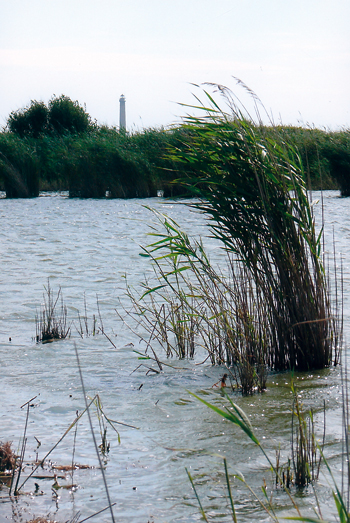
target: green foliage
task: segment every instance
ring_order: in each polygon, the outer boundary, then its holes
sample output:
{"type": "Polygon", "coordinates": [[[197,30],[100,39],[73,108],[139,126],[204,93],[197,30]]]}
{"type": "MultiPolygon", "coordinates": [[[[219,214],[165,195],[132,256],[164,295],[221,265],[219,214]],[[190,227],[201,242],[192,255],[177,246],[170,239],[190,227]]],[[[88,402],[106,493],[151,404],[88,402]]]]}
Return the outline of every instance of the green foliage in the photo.
{"type": "Polygon", "coordinates": [[[274,331],[273,341],[274,351],[270,356],[269,366],[277,370],[293,369],[306,370],[325,367],[332,362],[332,350],[335,364],[337,360],[337,333],[332,317],[324,271],[320,257],[321,235],[316,235],[314,219],[308,197],[303,169],[298,153],[277,131],[264,133],[264,128],[255,126],[233,103],[230,93],[219,86],[231,112],[223,112],[209,93],[205,92],[206,99],[202,106],[203,114],[197,117],[188,117],[185,122],[190,138],[181,150],[174,150],[173,159],[189,167],[183,182],[201,201],[193,205],[208,216],[212,232],[246,269],[254,282],[258,294],[262,295],[267,308],[267,317],[274,331]]]}
{"type": "Polygon", "coordinates": [[[308,183],[313,189],[335,189],[340,188],[343,196],[350,195],[350,134],[347,130],[334,132],[317,129],[304,128],[298,127],[283,127],[281,126],[277,129],[285,141],[294,145],[298,150],[306,175],[307,173],[308,183]]]}
{"type": "MultiPolygon", "coordinates": [[[[83,197],[104,197],[106,189],[112,197],[154,196],[161,190],[165,197],[180,197],[193,195],[193,189],[185,186],[179,182],[185,172],[192,172],[193,178],[197,177],[197,166],[177,161],[174,157],[188,153],[189,142],[197,140],[190,126],[183,125],[169,129],[153,128],[131,134],[103,126],[98,127],[79,103],[64,95],[52,97],[48,104],[33,99],[26,108],[11,112],[7,120],[7,132],[2,133],[5,142],[11,134],[25,141],[36,140],[30,145],[39,163],[37,184],[41,190],[72,190],[72,194],[83,197]],[[88,144],[88,150],[79,158],[82,146],[88,144]],[[116,150],[114,159],[112,152],[113,145],[116,150]],[[95,162],[94,150],[99,158],[95,162]],[[125,181],[131,182],[125,187],[125,181]],[[176,153],[169,154],[170,149],[176,153]],[[75,158],[69,159],[71,153],[75,158]],[[72,174],[68,174],[72,166],[72,174]]],[[[313,189],[341,188],[342,195],[349,195],[350,147],[349,131],[333,133],[319,130],[288,127],[278,127],[278,131],[283,140],[297,149],[305,172],[313,189]]],[[[255,135],[273,143],[276,138],[276,128],[251,125],[255,135]]],[[[22,155],[22,145],[13,139],[20,155],[22,155]]],[[[200,195],[201,185],[196,182],[196,194],[200,195]]],[[[0,174],[0,183],[4,189],[4,177],[0,174]]],[[[28,190],[24,192],[35,195],[37,191],[28,190]]],[[[2,149],[3,139],[1,139],[0,151],[6,154],[2,149]]]]}
{"type": "Polygon", "coordinates": [[[185,187],[177,181],[181,173],[182,167],[169,156],[169,149],[181,146],[186,131],[180,127],[176,127],[168,130],[162,129],[148,129],[130,136],[127,143],[129,148],[134,151],[139,156],[145,158],[149,165],[157,180],[157,189],[163,191],[164,197],[182,197],[188,194],[185,187]]]}
{"type": "Polygon", "coordinates": [[[49,126],[52,131],[60,135],[67,133],[76,134],[84,133],[88,131],[91,125],[90,117],[83,108],[79,105],[78,101],[73,101],[68,97],[62,94],[59,98],[54,96],[49,102],[48,107],[48,114],[49,126]]]}
{"type": "Polygon", "coordinates": [[[23,138],[29,136],[36,138],[45,133],[54,133],[61,135],[69,133],[74,134],[84,133],[90,130],[92,126],[90,117],[77,101],[73,101],[64,94],[59,97],[53,96],[47,106],[41,101],[32,100],[29,106],[23,109],[11,112],[7,121],[7,126],[9,131],[23,138]]]}
{"type": "Polygon", "coordinates": [[[3,144],[10,142],[22,149],[21,139],[25,145],[33,138],[36,143],[31,143],[40,167],[40,190],[69,190],[71,197],[100,198],[107,196],[114,198],[127,198],[157,196],[157,191],[162,191],[164,196],[179,196],[184,194],[184,188],[174,182],[177,176],[173,162],[166,158],[169,145],[178,140],[181,130],[149,129],[132,135],[92,123],[89,114],[75,101],[64,95],[52,97],[47,106],[41,101],[32,100],[29,106],[10,114],[7,121],[8,133],[3,133],[3,144]]]}
{"type": "Polygon", "coordinates": [[[0,179],[2,180],[4,189],[8,198],[25,198],[38,196],[39,192],[39,164],[35,149],[35,144],[30,140],[23,140],[9,133],[0,134],[0,179]]]}
{"type": "Polygon", "coordinates": [[[156,195],[155,181],[149,165],[142,157],[126,146],[124,136],[116,132],[105,132],[105,130],[97,130],[92,133],[82,135],[74,140],[63,139],[63,143],[66,150],[61,156],[54,158],[59,165],[61,177],[65,182],[71,197],[100,198],[107,196],[111,198],[124,198],[147,197],[156,195]]]}
{"type": "Polygon", "coordinates": [[[16,134],[22,138],[25,136],[32,136],[36,139],[40,134],[48,131],[48,109],[45,104],[41,101],[32,100],[29,107],[18,111],[12,111],[7,120],[7,125],[10,131],[16,134]]]}
{"type": "Polygon", "coordinates": [[[323,149],[323,154],[328,161],[331,168],[332,175],[336,180],[340,188],[342,196],[350,196],[350,130],[338,133],[334,133],[330,140],[325,143],[323,149]]]}

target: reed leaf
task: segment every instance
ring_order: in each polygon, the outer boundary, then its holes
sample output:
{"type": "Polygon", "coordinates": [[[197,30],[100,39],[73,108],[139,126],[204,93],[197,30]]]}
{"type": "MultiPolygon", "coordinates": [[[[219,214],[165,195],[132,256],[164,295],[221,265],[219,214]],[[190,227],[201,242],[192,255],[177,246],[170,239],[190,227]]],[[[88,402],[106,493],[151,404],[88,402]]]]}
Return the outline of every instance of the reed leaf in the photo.
{"type": "Polygon", "coordinates": [[[208,523],[208,520],[205,513],[203,508],[199,497],[196,490],[192,477],[187,468],[185,469],[189,479],[194,492],[199,505],[201,514],[204,520],[208,523]]]}
{"type": "Polygon", "coordinates": [[[230,421],[241,428],[248,436],[257,446],[261,447],[259,440],[257,439],[249,422],[246,416],[239,407],[235,405],[231,402],[231,404],[238,414],[236,414],[228,410],[223,410],[208,402],[191,392],[186,391],[201,402],[209,408],[224,418],[230,421]]]}
{"type": "Polygon", "coordinates": [[[228,472],[227,461],[225,457],[224,460],[224,464],[225,472],[226,484],[228,489],[228,493],[231,507],[232,515],[232,516],[234,523],[237,523],[237,519],[236,514],[234,503],[231,490],[230,481],[228,472]]]}

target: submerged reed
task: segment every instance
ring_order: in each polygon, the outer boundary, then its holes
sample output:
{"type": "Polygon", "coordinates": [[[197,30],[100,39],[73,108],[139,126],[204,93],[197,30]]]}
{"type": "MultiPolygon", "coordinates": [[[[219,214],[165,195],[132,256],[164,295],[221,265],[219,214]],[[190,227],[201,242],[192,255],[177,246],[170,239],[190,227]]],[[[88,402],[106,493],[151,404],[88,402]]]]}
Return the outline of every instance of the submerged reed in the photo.
{"type": "MultiPolygon", "coordinates": [[[[220,416],[238,426],[260,450],[264,456],[268,465],[274,476],[276,488],[282,488],[289,499],[292,509],[296,511],[297,516],[285,516],[281,518],[277,515],[278,503],[273,490],[268,495],[268,487],[264,478],[262,488],[263,498],[253,490],[240,473],[233,474],[233,478],[243,483],[271,520],[277,523],[284,520],[305,521],[316,523],[326,523],[322,516],[321,508],[316,489],[321,463],[327,469],[333,484],[333,495],[339,523],[349,523],[350,519],[348,494],[337,485],[328,462],[324,455],[323,451],[325,436],[325,410],[324,414],[324,428],[322,444],[316,438],[313,415],[311,411],[306,415],[301,405],[295,388],[292,383],[293,403],[292,414],[292,458],[285,464],[280,464],[280,448],[276,452],[276,465],[272,460],[256,435],[248,417],[242,409],[232,401],[226,393],[227,406],[220,408],[189,391],[189,393],[220,416]],[[308,486],[311,483],[316,500],[313,505],[314,515],[303,516],[299,504],[300,489],[308,486]],[[297,434],[297,445],[293,444],[296,432],[297,434]]],[[[224,460],[226,483],[230,502],[229,509],[233,521],[237,521],[237,517],[226,460],[224,460]]],[[[207,520],[207,517],[192,478],[188,473],[203,518],[207,520]]],[[[343,417],[343,425],[347,420],[345,413],[347,409],[347,397],[343,396],[343,403],[344,408],[343,417]]],[[[348,469],[343,467],[343,472],[347,477],[347,488],[349,484],[348,469]]],[[[348,455],[347,449],[343,455],[348,462],[348,455]]],[[[347,431],[347,426],[343,428],[347,431]]]]}

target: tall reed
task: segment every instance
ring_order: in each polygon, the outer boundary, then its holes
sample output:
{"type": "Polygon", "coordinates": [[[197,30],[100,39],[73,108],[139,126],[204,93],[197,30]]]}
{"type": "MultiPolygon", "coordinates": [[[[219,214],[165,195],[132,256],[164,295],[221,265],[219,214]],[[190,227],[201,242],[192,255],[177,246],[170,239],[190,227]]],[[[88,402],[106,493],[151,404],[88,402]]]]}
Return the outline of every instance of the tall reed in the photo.
{"type": "Polygon", "coordinates": [[[7,198],[26,198],[37,197],[39,194],[39,164],[33,140],[22,140],[8,133],[0,134],[0,179],[3,183],[3,188],[6,192],[7,198]]]}
{"type": "Polygon", "coordinates": [[[127,291],[132,307],[127,311],[142,328],[135,331],[147,345],[161,346],[168,357],[174,354],[181,358],[194,356],[196,350],[201,347],[207,351],[209,360],[214,364],[221,364],[231,367],[243,394],[250,394],[254,389],[261,390],[265,389],[267,364],[271,357],[273,335],[266,315],[267,311],[261,294],[257,291],[244,266],[239,266],[227,251],[225,258],[225,267],[215,267],[211,262],[201,241],[189,238],[174,221],[160,213],[156,213],[164,230],[152,233],[156,241],[143,250],[143,255],[152,259],[156,278],[143,282],[143,293],[141,297],[128,286],[127,291]]]}
{"type": "Polygon", "coordinates": [[[265,134],[260,120],[257,125],[236,103],[230,91],[220,85],[215,87],[223,97],[229,112],[223,111],[208,91],[204,91],[205,99],[199,106],[203,114],[184,118],[188,139],[173,151],[172,158],[187,168],[187,177],[181,179],[191,193],[201,199],[194,206],[208,217],[212,234],[221,241],[224,248],[235,256],[254,283],[257,293],[262,296],[266,307],[267,321],[272,325],[273,349],[270,353],[268,363],[271,368],[278,370],[292,369],[305,370],[322,368],[338,361],[339,337],[331,307],[326,278],[321,256],[322,230],[317,234],[311,205],[308,198],[304,173],[298,152],[278,134],[265,134]]]}

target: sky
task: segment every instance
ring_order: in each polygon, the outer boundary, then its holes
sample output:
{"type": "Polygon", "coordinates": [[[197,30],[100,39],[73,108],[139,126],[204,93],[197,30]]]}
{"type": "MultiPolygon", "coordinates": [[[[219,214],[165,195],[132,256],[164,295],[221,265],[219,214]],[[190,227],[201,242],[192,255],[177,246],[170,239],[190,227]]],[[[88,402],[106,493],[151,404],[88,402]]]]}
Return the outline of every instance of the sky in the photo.
{"type": "Polygon", "coordinates": [[[207,82],[226,85],[252,113],[253,102],[247,91],[237,84],[237,77],[256,93],[263,105],[262,113],[277,123],[318,127],[334,130],[350,127],[350,0],[53,0],[0,0],[0,126],[4,126],[10,112],[23,108],[33,100],[48,102],[52,96],[64,94],[84,106],[92,118],[102,125],[119,126],[119,96],[125,94],[127,129],[132,132],[152,127],[165,127],[177,122],[192,109],[185,107],[197,103],[195,96],[202,98],[202,88],[194,87],[207,82]]]}

